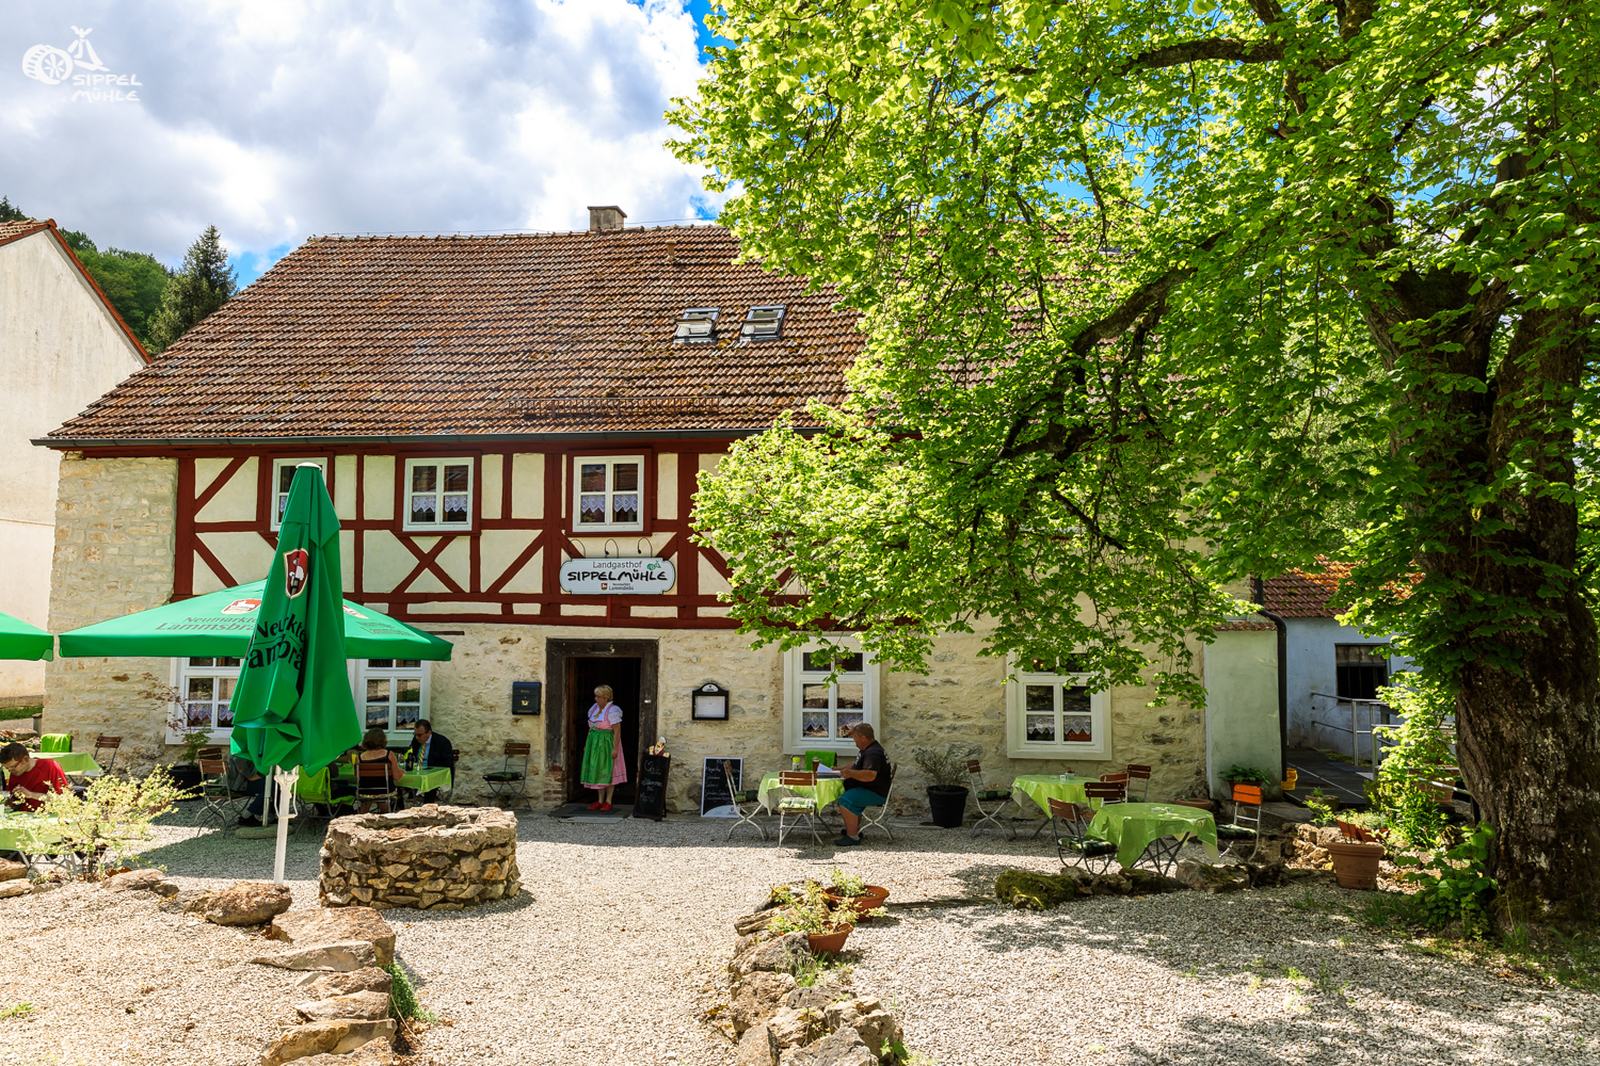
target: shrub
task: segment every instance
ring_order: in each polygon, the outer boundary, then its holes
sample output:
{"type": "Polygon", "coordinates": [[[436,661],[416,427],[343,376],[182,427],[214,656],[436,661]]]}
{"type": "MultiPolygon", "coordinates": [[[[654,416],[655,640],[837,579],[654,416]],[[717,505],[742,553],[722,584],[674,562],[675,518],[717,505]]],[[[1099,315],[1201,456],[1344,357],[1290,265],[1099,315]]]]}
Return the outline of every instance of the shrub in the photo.
{"type": "Polygon", "coordinates": [[[1406,674],[1400,683],[1384,689],[1381,696],[1405,718],[1399,727],[1375,727],[1392,739],[1379,768],[1372,799],[1396,832],[1410,845],[1424,848],[1439,847],[1448,826],[1448,809],[1440,804],[1433,782],[1455,778],[1455,759],[1442,725],[1454,708],[1454,695],[1445,685],[1424,675],[1406,674]]]}
{"type": "Polygon", "coordinates": [[[152,838],[151,823],[188,794],[176,786],[164,768],[158,767],[142,780],[128,780],[106,776],[96,779],[81,797],[71,791],[47,796],[38,812],[52,823],[29,835],[28,850],[35,855],[76,856],[84,879],[96,880],[107,870],[122,866],[138,849],[138,844],[152,838]]]}
{"type": "Polygon", "coordinates": [[[1415,924],[1437,931],[1458,923],[1464,936],[1481,937],[1489,932],[1497,882],[1486,873],[1493,830],[1480,824],[1460,843],[1446,850],[1435,850],[1418,857],[1397,854],[1392,861],[1406,868],[1405,879],[1419,885],[1419,890],[1404,901],[1405,915],[1415,924]]]}
{"type": "Polygon", "coordinates": [[[1332,826],[1336,819],[1337,802],[1327,794],[1318,786],[1305,798],[1305,806],[1312,815],[1312,824],[1318,826],[1332,826]]]}
{"type": "Polygon", "coordinates": [[[968,783],[966,763],[979,755],[981,749],[974,745],[951,743],[943,749],[923,747],[912,749],[912,760],[931,785],[953,787],[964,786],[968,783]]]}

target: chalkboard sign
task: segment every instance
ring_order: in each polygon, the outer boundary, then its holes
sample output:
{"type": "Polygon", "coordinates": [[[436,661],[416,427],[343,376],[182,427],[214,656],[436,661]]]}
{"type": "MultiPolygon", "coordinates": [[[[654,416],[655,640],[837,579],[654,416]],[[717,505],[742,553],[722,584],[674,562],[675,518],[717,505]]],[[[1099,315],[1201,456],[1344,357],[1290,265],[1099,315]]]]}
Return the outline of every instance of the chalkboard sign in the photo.
{"type": "Polygon", "coordinates": [[[703,817],[721,808],[726,808],[719,816],[732,816],[731,805],[733,801],[723,769],[724,762],[732,763],[734,784],[740,791],[744,788],[742,776],[742,757],[715,756],[706,758],[703,763],[701,796],[701,813],[703,817]]]}
{"type": "Polygon", "coordinates": [[[642,757],[638,775],[636,795],[632,816],[636,818],[649,818],[660,821],[665,811],[667,781],[671,757],[646,754],[642,757]]]}

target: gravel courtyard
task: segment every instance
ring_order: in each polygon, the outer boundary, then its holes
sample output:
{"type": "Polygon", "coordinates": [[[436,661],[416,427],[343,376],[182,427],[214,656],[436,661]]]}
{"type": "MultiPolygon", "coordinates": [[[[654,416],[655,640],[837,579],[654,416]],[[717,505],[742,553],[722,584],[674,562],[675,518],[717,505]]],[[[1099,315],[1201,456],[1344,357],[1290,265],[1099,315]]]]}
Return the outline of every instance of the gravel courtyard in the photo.
{"type": "MultiPolygon", "coordinates": [[[[444,1020],[429,1031],[418,1062],[438,1066],[492,1063],[726,1064],[731,1047],[698,1017],[723,1000],[721,969],[732,948],[731,919],[762,899],[767,885],[843,867],[891,888],[891,920],[860,926],[850,940],[858,986],[880,996],[902,1019],[910,1049],[941,1066],[1067,1062],[1100,1064],[1481,1063],[1600,1064],[1600,999],[1425,956],[1371,931],[1346,913],[1352,894],[1319,884],[1213,898],[1198,893],[1087,900],[1048,914],[1017,913],[984,899],[998,871],[1014,865],[1049,871],[1057,864],[1045,841],[1006,841],[912,825],[858,849],[775,847],[744,831],[725,844],[725,825],[697,820],[570,822],[523,814],[519,855],[525,893],[517,900],[472,911],[433,915],[391,910],[403,962],[417,973],[423,1002],[444,1020]]],[[[181,882],[269,875],[270,843],[164,829],[149,857],[181,882]]],[[[298,900],[314,901],[318,843],[308,835],[291,842],[289,873],[298,900]]]]}

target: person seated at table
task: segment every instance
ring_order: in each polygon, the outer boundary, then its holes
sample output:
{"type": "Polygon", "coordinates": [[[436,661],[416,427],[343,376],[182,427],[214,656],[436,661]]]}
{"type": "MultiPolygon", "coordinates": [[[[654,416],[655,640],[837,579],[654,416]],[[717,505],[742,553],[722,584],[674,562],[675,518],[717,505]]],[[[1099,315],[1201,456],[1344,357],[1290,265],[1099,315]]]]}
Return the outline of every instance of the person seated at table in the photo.
{"type": "MultiPolygon", "coordinates": [[[[452,743],[447,737],[434,731],[429,720],[420,718],[415,724],[412,742],[405,753],[403,764],[406,769],[420,769],[435,768],[454,769],[454,752],[452,743]]],[[[438,789],[418,794],[418,799],[424,802],[431,802],[437,799],[438,789]]]]}
{"type": "Polygon", "coordinates": [[[70,786],[66,775],[58,763],[48,758],[37,758],[21,743],[9,743],[0,748],[0,766],[4,771],[6,779],[7,803],[23,811],[37,811],[49,794],[67,792],[70,786]]]}
{"type": "Polygon", "coordinates": [[[261,827],[265,804],[266,778],[249,759],[234,755],[228,759],[227,775],[229,787],[235,793],[248,795],[249,799],[236,825],[243,827],[261,827]]]}
{"type": "MultiPolygon", "coordinates": [[[[397,786],[403,775],[396,754],[387,748],[387,735],[385,729],[374,727],[365,733],[356,760],[356,780],[358,788],[369,787],[363,785],[360,772],[363,764],[387,761],[391,788],[397,786]]],[[[388,801],[363,801],[358,804],[357,813],[365,813],[382,807],[381,813],[389,813],[388,801]]]]}
{"type": "Polygon", "coordinates": [[[860,817],[867,807],[884,805],[889,790],[892,770],[884,749],[876,740],[873,726],[861,721],[851,728],[850,735],[858,750],[858,756],[852,766],[839,770],[848,787],[837,802],[845,831],[835,842],[837,846],[852,846],[861,844],[860,817]]]}

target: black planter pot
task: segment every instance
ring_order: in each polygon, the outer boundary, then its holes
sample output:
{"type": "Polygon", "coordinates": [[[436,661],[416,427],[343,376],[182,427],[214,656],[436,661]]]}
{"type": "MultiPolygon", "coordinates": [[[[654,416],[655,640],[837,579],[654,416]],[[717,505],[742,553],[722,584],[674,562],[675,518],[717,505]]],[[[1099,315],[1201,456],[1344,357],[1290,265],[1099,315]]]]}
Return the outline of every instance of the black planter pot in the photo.
{"type": "Polygon", "coordinates": [[[194,763],[179,763],[168,767],[168,772],[175,786],[186,791],[199,787],[202,777],[199,766],[194,763]]]}
{"type": "Polygon", "coordinates": [[[958,828],[963,824],[965,808],[969,791],[966,786],[952,786],[934,785],[927,788],[928,799],[933,823],[937,826],[945,828],[958,828]]]}

